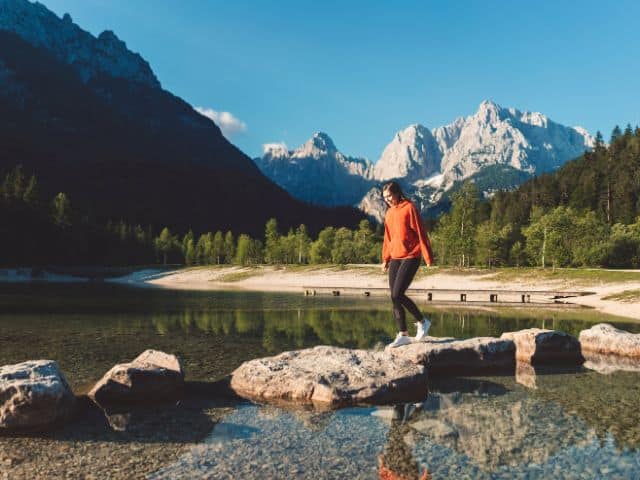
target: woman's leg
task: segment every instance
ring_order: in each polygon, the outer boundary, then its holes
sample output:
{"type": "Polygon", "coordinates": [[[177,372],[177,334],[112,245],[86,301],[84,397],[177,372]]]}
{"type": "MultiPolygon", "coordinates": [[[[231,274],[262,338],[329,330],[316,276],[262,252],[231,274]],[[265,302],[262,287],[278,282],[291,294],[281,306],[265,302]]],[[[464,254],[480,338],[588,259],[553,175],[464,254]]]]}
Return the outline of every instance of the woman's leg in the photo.
{"type": "Polygon", "coordinates": [[[396,289],[396,285],[399,281],[398,274],[402,261],[391,259],[389,266],[388,275],[390,292],[393,305],[393,314],[399,332],[407,332],[407,329],[405,317],[405,312],[401,302],[396,299],[394,292],[396,289]]]}
{"type": "Polygon", "coordinates": [[[391,267],[394,265],[390,265],[390,282],[391,296],[394,307],[394,315],[399,327],[404,327],[401,331],[406,331],[406,322],[404,309],[405,307],[418,322],[422,321],[422,314],[416,305],[405,293],[412,281],[420,265],[421,259],[417,258],[398,260],[392,260],[392,262],[398,262],[394,269],[393,284],[391,284],[391,267]]]}

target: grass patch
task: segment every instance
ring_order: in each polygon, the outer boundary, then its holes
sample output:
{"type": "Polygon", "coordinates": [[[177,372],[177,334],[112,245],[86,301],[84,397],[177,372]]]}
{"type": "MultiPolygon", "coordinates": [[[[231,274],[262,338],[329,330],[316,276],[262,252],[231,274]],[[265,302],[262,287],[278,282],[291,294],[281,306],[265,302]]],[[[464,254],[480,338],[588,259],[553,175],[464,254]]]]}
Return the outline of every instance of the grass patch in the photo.
{"type": "MultiPolygon", "coordinates": [[[[492,279],[500,281],[526,280],[573,281],[589,284],[595,284],[604,282],[640,281],[640,272],[598,269],[573,269],[565,268],[561,269],[541,268],[501,268],[495,270],[492,279]]],[[[491,273],[491,270],[487,270],[486,273],[491,273]]]]}
{"type": "Polygon", "coordinates": [[[611,300],[623,302],[628,302],[630,303],[640,301],[640,289],[636,289],[634,290],[626,290],[618,293],[605,296],[602,300],[611,300]]]}
{"type": "Polygon", "coordinates": [[[250,269],[252,270],[247,270],[232,272],[225,274],[221,275],[218,279],[218,281],[228,283],[238,282],[255,276],[261,273],[258,269],[250,269]]]}

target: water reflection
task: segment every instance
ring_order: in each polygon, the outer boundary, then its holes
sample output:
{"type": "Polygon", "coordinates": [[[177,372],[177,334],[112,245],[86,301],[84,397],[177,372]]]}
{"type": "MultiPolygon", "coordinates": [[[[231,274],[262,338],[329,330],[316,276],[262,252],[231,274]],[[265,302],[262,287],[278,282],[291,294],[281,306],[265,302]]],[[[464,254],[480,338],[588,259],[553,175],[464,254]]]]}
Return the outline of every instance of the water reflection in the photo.
{"type": "MultiPolygon", "coordinates": [[[[2,438],[3,455],[21,457],[24,476],[45,464],[50,476],[120,475],[137,478],[150,474],[152,478],[378,478],[380,471],[378,456],[382,453],[385,467],[417,478],[427,468],[435,478],[512,478],[516,476],[543,478],[597,478],[602,477],[637,478],[640,470],[640,417],[636,406],[640,393],[640,373],[610,369],[606,376],[591,370],[545,373],[537,369],[521,370],[517,376],[442,379],[429,385],[433,394],[410,411],[404,421],[394,423],[383,415],[392,409],[356,408],[335,412],[292,411],[229,400],[221,403],[217,392],[188,396],[182,402],[158,410],[105,412],[93,410],[46,438],[2,438]],[[112,467],[115,456],[128,465],[116,474],[112,467]],[[100,444],[100,449],[86,449],[88,445],[100,444]]],[[[132,358],[148,347],[180,354],[190,383],[207,387],[248,359],[319,344],[372,348],[395,335],[387,300],[374,299],[305,297],[298,295],[216,292],[179,292],[114,288],[110,286],[0,286],[0,365],[36,358],[56,358],[76,392],[85,391],[113,365],[132,358]]],[[[577,313],[538,312],[504,316],[496,312],[444,311],[425,308],[433,320],[432,334],[443,337],[499,336],[503,332],[536,326],[560,329],[576,335],[599,319],[577,313]]],[[[619,328],[638,332],[640,325],[615,323],[619,328]]],[[[635,365],[620,365],[621,369],[634,370],[635,365]]]]}
{"type": "MultiPolygon", "coordinates": [[[[387,439],[383,452],[378,457],[380,478],[387,480],[426,480],[431,478],[427,468],[421,467],[414,457],[413,451],[409,443],[412,443],[410,422],[423,404],[406,403],[393,405],[389,410],[391,414],[390,427],[388,432],[387,439]]],[[[381,413],[381,409],[374,413],[381,413]]]]}
{"type": "MultiPolygon", "coordinates": [[[[593,424],[557,402],[530,395],[530,390],[519,387],[512,378],[496,377],[485,379],[473,379],[460,389],[465,380],[456,378],[454,386],[444,382],[424,402],[373,408],[355,408],[320,414],[302,410],[291,410],[243,404],[216,426],[205,442],[189,449],[174,463],[149,475],[154,479],[209,477],[218,478],[250,476],[264,478],[388,478],[419,479],[431,474],[435,478],[603,478],[637,478],[640,453],[618,445],[611,435],[599,438],[593,424]]],[[[576,401],[570,384],[563,388],[562,394],[576,401]]],[[[535,392],[544,391],[544,383],[535,392]]],[[[545,381],[555,375],[544,375],[545,381]]]]}

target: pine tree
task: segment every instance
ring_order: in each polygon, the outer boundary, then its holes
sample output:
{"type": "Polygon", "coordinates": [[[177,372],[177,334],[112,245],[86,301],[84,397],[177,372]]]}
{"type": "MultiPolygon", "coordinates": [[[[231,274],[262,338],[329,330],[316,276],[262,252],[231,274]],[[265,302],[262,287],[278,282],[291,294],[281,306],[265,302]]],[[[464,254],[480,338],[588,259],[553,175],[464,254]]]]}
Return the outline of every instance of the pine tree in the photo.
{"type": "Polygon", "coordinates": [[[23,195],[23,200],[28,206],[34,207],[37,205],[39,198],[39,194],[36,176],[32,175],[30,178],[23,195]]]}
{"type": "Polygon", "coordinates": [[[463,185],[462,189],[452,195],[452,206],[449,219],[451,224],[450,228],[447,232],[451,250],[459,259],[459,265],[463,267],[470,265],[475,245],[475,231],[477,227],[477,218],[479,198],[477,189],[473,183],[469,181],[463,185]]]}
{"type": "Polygon", "coordinates": [[[223,233],[221,231],[217,231],[214,236],[213,239],[212,255],[213,255],[216,264],[221,264],[225,256],[224,239],[223,233]]]}
{"type": "Polygon", "coordinates": [[[296,241],[297,263],[302,264],[307,263],[311,246],[311,240],[307,232],[307,228],[303,223],[296,229],[296,241]]]}
{"type": "Polygon", "coordinates": [[[167,264],[169,256],[178,246],[177,238],[172,235],[169,229],[166,226],[161,232],[159,236],[155,239],[154,243],[157,251],[162,255],[163,261],[163,265],[167,264]]]}
{"type": "Polygon", "coordinates": [[[13,201],[22,200],[25,189],[25,174],[24,176],[22,165],[18,165],[9,171],[5,177],[2,185],[0,189],[5,200],[9,202],[13,201]]]}
{"type": "Polygon", "coordinates": [[[236,253],[234,259],[234,263],[241,265],[245,265],[249,264],[249,252],[251,240],[249,236],[245,234],[241,234],[238,238],[236,253]]]}
{"type": "Polygon", "coordinates": [[[224,239],[223,250],[225,261],[227,263],[233,263],[235,255],[236,249],[233,233],[229,230],[225,235],[224,239]]]}
{"type": "Polygon", "coordinates": [[[265,225],[265,257],[266,262],[272,264],[283,263],[283,252],[281,248],[280,237],[277,222],[275,218],[270,218],[265,225]]]}
{"type": "Polygon", "coordinates": [[[71,204],[68,198],[65,193],[61,192],[54,197],[52,204],[52,214],[53,220],[55,224],[61,227],[67,227],[71,225],[71,204]]]}

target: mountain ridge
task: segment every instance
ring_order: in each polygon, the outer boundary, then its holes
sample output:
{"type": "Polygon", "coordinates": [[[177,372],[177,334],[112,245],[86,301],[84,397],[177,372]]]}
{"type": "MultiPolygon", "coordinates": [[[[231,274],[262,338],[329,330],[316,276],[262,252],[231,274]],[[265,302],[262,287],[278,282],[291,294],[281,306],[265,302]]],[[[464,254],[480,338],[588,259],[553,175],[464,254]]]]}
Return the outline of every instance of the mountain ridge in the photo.
{"type": "Polygon", "coordinates": [[[127,47],[108,32],[99,40],[72,24],[69,18],[61,19],[41,5],[22,0],[0,0],[0,16],[5,23],[0,28],[0,170],[7,171],[21,163],[28,172],[34,172],[51,191],[44,192],[48,197],[64,190],[73,203],[98,222],[122,219],[131,224],[153,225],[157,228],[167,225],[178,231],[193,229],[197,231],[232,230],[237,233],[261,234],[268,218],[277,217],[283,228],[295,227],[304,222],[312,233],[327,225],[356,225],[363,215],[351,209],[332,210],[308,205],[295,199],[264,176],[250,158],[226,140],[214,122],[198,113],[188,103],[162,88],[146,62],[139,63],[136,54],[126,51],[122,61],[84,63],[83,56],[101,45],[113,44],[115,50],[127,47]],[[78,38],[81,55],[73,57],[73,42],[53,43],[47,49],[34,40],[49,35],[59,39],[78,38]],[[5,29],[7,19],[15,17],[22,9],[27,11],[20,18],[20,28],[5,29]],[[138,70],[117,67],[127,64],[131,60],[138,70]],[[25,32],[26,40],[15,31],[25,32]]]}
{"type": "Polygon", "coordinates": [[[125,43],[116,36],[114,32],[107,30],[95,37],[74,23],[68,13],[60,18],[39,2],[32,3],[27,0],[0,0],[0,30],[11,31],[35,47],[41,47],[50,51],[60,60],[76,69],[85,83],[101,73],[106,73],[112,76],[142,83],[153,88],[161,88],[160,83],[148,63],[139,54],[129,51],[125,43]]]}
{"type": "MultiPolygon", "coordinates": [[[[361,173],[354,170],[339,183],[333,183],[349,190],[345,183],[350,177],[358,188],[351,188],[349,193],[336,197],[351,205],[356,205],[367,214],[379,221],[383,218],[384,203],[373,194],[360,195],[362,187],[367,184],[372,188],[379,188],[379,183],[394,179],[400,182],[405,190],[420,206],[422,212],[441,211],[438,204],[454,186],[467,179],[482,178],[485,196],[498,189],[513,187],[531,176],[556,169],[565,162],[577,157],[593,147],[594,139],[583,128],[562,126],[539,112],[521,111],[515,108],[504,108],[492,101],[483,100],[475,113],[466,117],[459,117],[449,124],[431,130],[419,123],[412,124],[395,134],[376,163],[367,162],[361,173]],[[495,182],[491,182],[491,175],[495,175],[495,182]],[[503,166],[509,168],[491,168],[495,166],[503,166]]],[[[317,168],[311,173],[300,166],[301,159],[305,158],[305,152],[296,149],[296,155],[280,154],[278,168],[268,169],[269,161],[265,156],[254,160],[266,175],[294,195],[322,205],[326,197],[315,196],[315,184],[327,181],[317,168]]],[[[328,163],[326,169],[336,168],[328,163]]]]}

